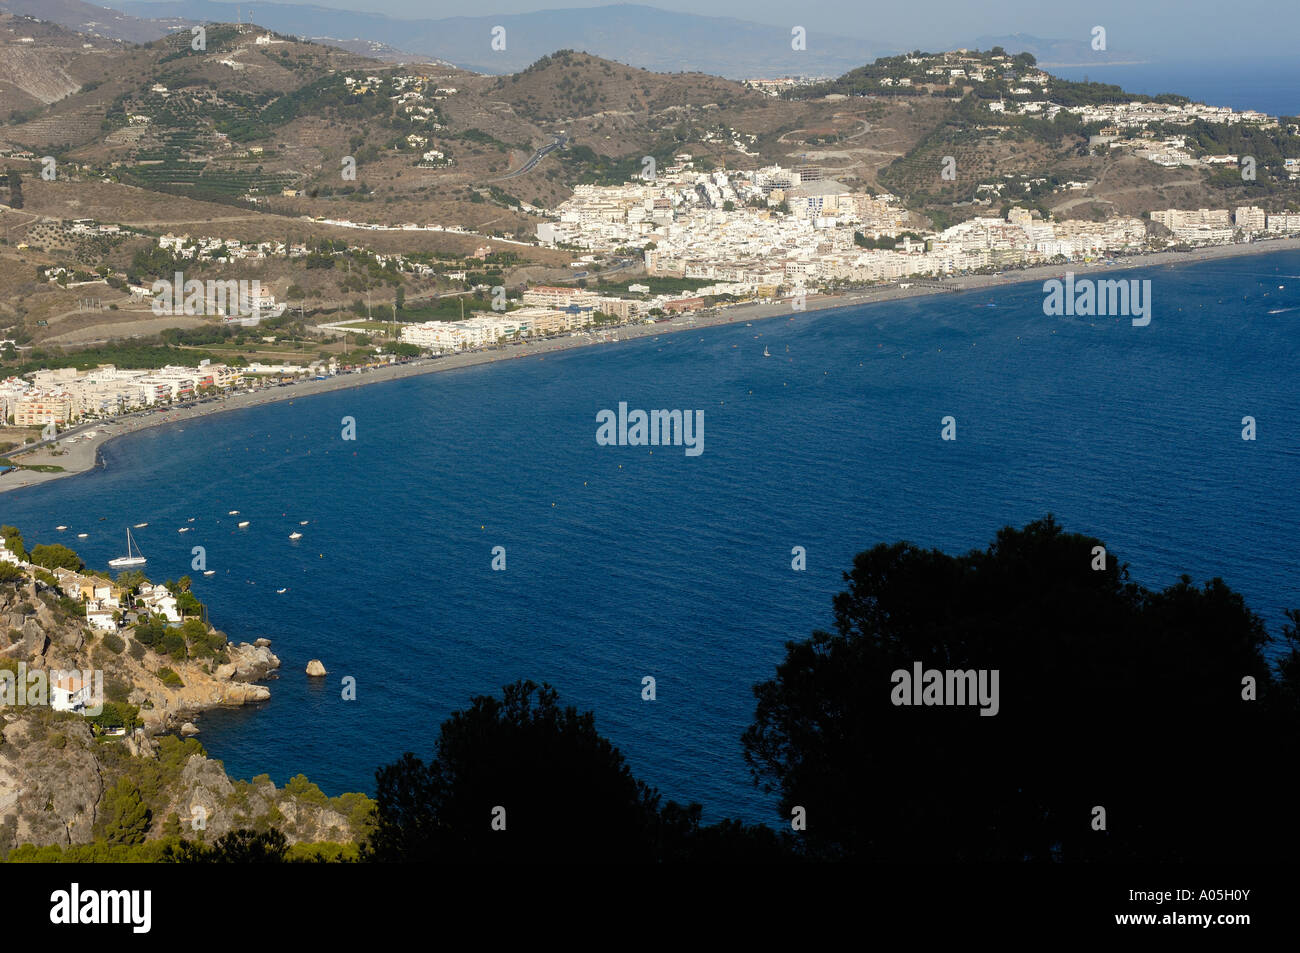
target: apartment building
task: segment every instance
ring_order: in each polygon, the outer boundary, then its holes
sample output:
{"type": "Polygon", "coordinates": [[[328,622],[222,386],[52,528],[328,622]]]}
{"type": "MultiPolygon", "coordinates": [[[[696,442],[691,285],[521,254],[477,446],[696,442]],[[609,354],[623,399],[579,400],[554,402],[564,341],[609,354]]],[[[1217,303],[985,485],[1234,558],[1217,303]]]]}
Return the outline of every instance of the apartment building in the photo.
{"type": "Polygon", "coordinates": [[[14,404],[13,416],[15,426],[43,426],[50,423],[63,424],[73,419],[73,403],[70,395],[66,393],[47,393],[27,396],[18,400],[14,404]]]}
{"type": "Polygon", "coordinates": [[[1256,206],[1238,206],[1234,211],[1233,219],[1236,227],[1249,232],[1262,231],[1266,229],[1266,215],[1263,209],[1256,206]]]}

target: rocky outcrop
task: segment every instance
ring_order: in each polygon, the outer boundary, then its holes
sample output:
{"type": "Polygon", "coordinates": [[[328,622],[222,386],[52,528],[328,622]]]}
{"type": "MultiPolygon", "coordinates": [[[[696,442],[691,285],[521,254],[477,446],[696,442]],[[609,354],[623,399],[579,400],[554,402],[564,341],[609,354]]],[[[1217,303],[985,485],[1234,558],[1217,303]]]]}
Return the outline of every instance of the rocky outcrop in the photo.
{"type": "Polygon", "coordinates": [[[244,680],[256,680],[261,679],[280,667],[280,659],[270,651],[270,641],[266,639],[258,639],[254,644],[242,643],[228,646],[228,650],[234,669],[234,677],[244,680]]]}
{"type": "Polygon", "coordinates": [[[0,846],[24,843],[67,845],[92,841],[97,809],[105,789],[89,726],[78,720],[50,718],[48,709],[30,710],[5,712],[3,731],[0,735],[0,846]]]}
{"type": "Polygon", "coordinates": [[[11,667],[24,662],[28,671],[66,669],[102,671],[107,696],[136,704],[143,727],[117,739],[95,739],[83,718],[31,704],[0,709],[0,854],[19,844],[68,846],[102,839],[112,813],[108,808],[122,779],[146,801],[149,809],[147,837],[162,837],[165,828],[192,837],[198,817],[207,842],[239,827],[278,826],[290,840],[354,841],[367,799],[357,794],[331,800],[302,778],[281,791],[265,776],[251,782],[231,781],[220,762],[207,759],[196,739],[182,741],[168,733],[196,734],[193,715],[213,707],[259,703],[271,697],[269,688],[255,682],[273,674],[281,665],[266,639],[220,647],[215,658],[174,659],[136,641],[131,630],[119,632],[120,644],[88,628],[56,591],[30,579],[0,586],[0,621],[10,623],[0,639],[0,664],[11,667]]]}
{"type": "Polygon", "coordinates": [[[29,657],[39,657],[45,654],[49,645],[49,640],[43,628],[35,617],[26,617],[21,624],[22,644],[22,653],[29,657]]]}
{"type": "Polygon", "coordinates": [[[306,675],[314,677],[321,677],[327,675],[327,671],[322,662],[318,659],[311,659],[306,666],[306,675]]]}

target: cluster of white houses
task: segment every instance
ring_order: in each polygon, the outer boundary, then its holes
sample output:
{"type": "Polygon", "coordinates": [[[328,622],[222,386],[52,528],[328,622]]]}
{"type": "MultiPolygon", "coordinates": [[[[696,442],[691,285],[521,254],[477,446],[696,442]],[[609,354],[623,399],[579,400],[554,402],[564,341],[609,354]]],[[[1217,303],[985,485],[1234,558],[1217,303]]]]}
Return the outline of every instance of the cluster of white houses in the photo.
{"type": "MultiPolygon", "coordinates": [[[[123,586],[103,577],[61,568],[50,570],[63,594],[78,601],[85,607],[87,625],[101,631],[117,631],[126,620],[129,612],[136,614],[146,613],[170,623],[180,623],[184,619],[176,597],[165,585],[145,582],[132,594],[123,586]]],[[[38,567],[21,559],[0,540],[0,560],[28,571],[35,571],[38,567]]]]}
{"type": "MultiPolygon", "coordinates": [[[[63,595],[76,600],[84,609],[87,626],[102,632],[115,632],[145,615],[174,624],[182,622],[184,617],[175,595],[165,585],[145,583],[132,592],[126,587],[103,577],[61,568],[49,570],[63,595]]],[[[48,688],[49,705],[53,710],[95,715],[103,709],[103,672],[55,670],[50,676],[48,688]]],[[[33,572],[40,568],[18,557],[0,538],[0,561],[33,572]]],[[[0,703],[13,704],[10,694],[15,686],[14,680],[6,680],[0,687],[0,703]]],[[[23,687],[20,691],[26,694],[28,683],[26,673],[20,671],[18,681],[23,687]]],[[[43,681],[44,673],[39,670],[31,674],[43,681]]]]}
{"type": "MultiPolygon", "coordinates": [[[[641,246],[648,275],[716,281],[730,294],[764,296],[781,287],[797,291],[840,283],[885,281],[917,276],[933,276],[1140,251],[1159,245],[1144,219],[1131,216],[1103,220],[1043,219],[1024,207],[1012,207],[1006,217],[979,216],[938,232],[922,230],[892,196],[856,193],[812,168],[789,169],[774,166],[747,172],[694,173],[683,160],[653,180],[613,186],[578,186],[572,198],[559,207],[559,221],[538,225],[539,241],[595,249],[641,246]]],[[[1251,205],[1236,210],[1156,211],[1151,222],[1167,227],[1178,243],[1220,243],[1300,231],[1300,215],[1271,214],[1251,205]]],[[[1241,114],[1243,123],[1259,119],[1254,114],[1241,114]]],[[[1087,190],[1087,182],[1067,186],[1087,190]]]]}

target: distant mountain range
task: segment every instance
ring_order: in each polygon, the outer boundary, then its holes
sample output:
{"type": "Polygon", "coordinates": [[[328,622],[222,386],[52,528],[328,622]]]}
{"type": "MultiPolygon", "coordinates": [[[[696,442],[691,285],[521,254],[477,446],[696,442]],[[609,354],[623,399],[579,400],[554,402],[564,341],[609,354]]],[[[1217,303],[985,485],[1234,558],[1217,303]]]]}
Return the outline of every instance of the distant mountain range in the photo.
{"type": "MultiPolygon", "coordinates": [[[[791,75],[838,76],[881,56],[903,52],[904,47],[811,31],[804,51],[792,51],[788,29],[736,19],[675,12],[637,4],[541,11],[527,14],[408,20],[372,13],[309,5],[262,2],[218,2],[214,0],[106,0],[106,7],[77,0],[0,0],[0,10],[47,20],[70,29],[134,43],[147,42],[196,23],[250,20],[275,31],[324,42],[382,59],[436,59],[479,72],[494,74],[516,72],[557,49],[576,49],[658,72],[699,71],[734,79],[791,75]],[[493,27],[505,27],[505,50],[492,50],[493,27]]],[[[1013,34],[980,37],[968,45],[984,50],[999,45],[1011,52],[1029,51],[1045,66],[1133,63],[1142,59],[1123,50],[1092,51],[1088,35],[1074,41],[1013,34]]]]}
{"type": "Polygon", "coordinates": [[[29,16],[54,23],[66,29],[132,43],[150,42],[183,25],[179,22],[167,23],[143,19],[104,7],[76,0],[0,0],[0,11],[20,16],[29,16]]]}
{"type": "MultiPolygon", "coordinates": [[[[518,71],[547,54],[563,49],[580,50],[658,72],[700,71],[731,78],[795,75],[835,76],[893,50],[884,45],[827,33],[809,32],[806,51],[792,51],[790,28],[764,25],[738,19],[680,13],[634,4],[513,14],[409,20],[376,14],[315,6],[257,2],[236,4],[209,0],[107,0],[113,8],[140,18],[234,22],[238,5],[246,22],[252,7],[254,22],[279,32],[312,39],[376,41],[417,56],[438,58],[473,71],[496,74],[518,71]],[[493,27],[505,27],[505,50],[492,50],[493,27]]],[[[46,0],[18,0],[40,6],[46,0]]]]}

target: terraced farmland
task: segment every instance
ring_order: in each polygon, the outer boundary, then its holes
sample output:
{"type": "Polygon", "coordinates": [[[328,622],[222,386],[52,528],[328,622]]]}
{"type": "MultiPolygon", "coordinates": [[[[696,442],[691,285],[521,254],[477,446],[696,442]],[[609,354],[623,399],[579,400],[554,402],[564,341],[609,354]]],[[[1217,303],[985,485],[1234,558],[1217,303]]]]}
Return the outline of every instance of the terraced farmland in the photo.
{"type": "Polygon", "coordinates": [[[123,170],[123,178],[142,187],[160,191],[177,193],[204,200],[231,202],[250,192],[257,194],[278,194],[284,187],[292,187],[299,177],[288,172],[266,172],[257,168],[241,169],[204,160],[185,159],[176,154],[158,157],[156,153],[148,153],[151,157],[143,163],[139,162],[123,170]]]}

